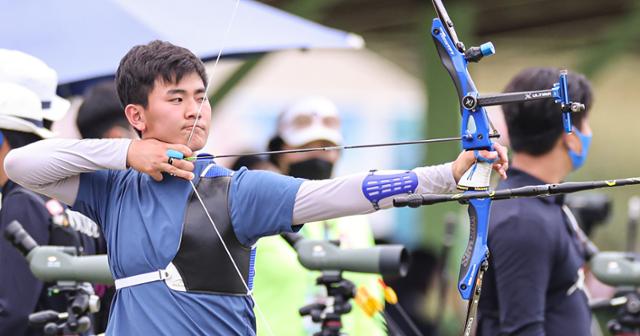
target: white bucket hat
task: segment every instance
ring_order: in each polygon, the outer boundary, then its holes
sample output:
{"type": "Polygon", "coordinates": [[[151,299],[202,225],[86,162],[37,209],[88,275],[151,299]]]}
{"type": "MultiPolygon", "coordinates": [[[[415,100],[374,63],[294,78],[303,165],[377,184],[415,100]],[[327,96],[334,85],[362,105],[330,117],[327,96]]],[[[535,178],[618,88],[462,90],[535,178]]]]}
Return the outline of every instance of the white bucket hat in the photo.
{"type": "Polygon", "coordinates": [[[286,144],[296,147],[304,145],[317,140],[326,140],[336,145],[340,145],[343,141],[340,129],[340,118],[335,104],[331,101],[322,97],[309,97],[298,101],[283,111],[280,116],[278,122],[278,134],[286,144]]]}
{"type": "Polygon", "coordinates": [[[0,49],[0,81],[5,82],[11,82],[21,85],[34,92],[39,98],[42,107],[44,119],[55,121],[62,119],[69,109],[70,105],[69,101],[56,95],[56,90],[58,83],[57,73],[40,59],[20,51],[5,49],[0,49]]]}
{"type": "Polygon", "coordinates": [[[49,138],[55,135],[43,126],[43,111],[41,107],[40,99],[35,93],[20,85],[6,82],[0,82],[0,129],[12,130],[35,134],[43,138],[49,138]]]}

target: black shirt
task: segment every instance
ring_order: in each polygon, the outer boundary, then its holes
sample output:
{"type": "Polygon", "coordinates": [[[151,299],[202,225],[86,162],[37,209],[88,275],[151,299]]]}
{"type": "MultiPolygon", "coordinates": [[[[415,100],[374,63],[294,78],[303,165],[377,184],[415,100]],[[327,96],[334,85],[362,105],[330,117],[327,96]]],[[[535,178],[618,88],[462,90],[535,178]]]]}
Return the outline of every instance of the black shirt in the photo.
{"type": "Polygon", "coordinates": [[[77,246],[82,248],[84,254],[96,254],[96,238],[86,235],[75,229],[52,224],[51,220],[52,216],[45,204],[50,199],[30,191],[9,180],[2,188],[2,206],[0,210],[0,335],[42,335],[42,328],[32,329],[27,327],[28,315],[36,311],[47,309],[62,310],[66,309],[66,303],[62,295],[51,297],[47,295],[45,285],[33,276],[25,257],[3,237],[3,232],[7,225],[17,219],[23,227],[35,240],[40,245],[77,246]]]}
{"type": "MultiPolygon", "coordinates": [[[[489,261],[490,265],[484,279],[479,306],[478,336],[507,335],[589,335],[591,319],[587,297],[582,289],[583,279],[581,268],[585,262],[583,249],[562,210],[563,196],[553,196],[544,198],[524,198],[497,201],[492,204],[488,243],[491,254],[489,261]]],[[[500,183],[498,189],[512,188],[545,183],[517,169],[510,169],[510,178],[500,183]]]]}

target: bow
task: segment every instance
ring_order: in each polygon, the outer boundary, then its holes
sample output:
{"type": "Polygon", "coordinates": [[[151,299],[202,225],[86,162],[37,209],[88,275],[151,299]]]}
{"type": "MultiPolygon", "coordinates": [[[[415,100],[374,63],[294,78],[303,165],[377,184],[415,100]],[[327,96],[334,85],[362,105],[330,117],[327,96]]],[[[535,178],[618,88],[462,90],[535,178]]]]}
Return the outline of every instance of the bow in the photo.
{"type": "Polygon", "coordinates": [[[474,47],[466,48],[458,38],[453,23],[440,0],[432,0],[438,17],[433,20],[431,34],[443,65],[453,80],[459,98],[462,118],[461,135],[462,146],[465,151],[474,151],[478,160],[460,179],[458,186],[462,193],[450,195],[416,194],[394,198],[394,207],[408,206],[413,207],[451,201],[456,201],[467,204],[470,223],[470,233],[469,240],[461,261],[458,283],[458,289],[462,298],[469,301],[464,330],[464,336],[472,334],[481,290],[483,275],[488,267],[489,250],[487,244],[490,208],[492,200],[497,200],[521,197],[547,196],[600,188],[640,184],[640,178],[633,178],[605,181],[573,182],[532,186],[494,191],[489,190],[492,163],[478,155],[478,150],[493,150],[491,138],[499,136],[492,126],[484,108],[486,106],[542,99],[552,99],[560,105],[564,130],[568,133],[572,132],[571,113],[585,111],[585,105],[570,101],[567,84],[567,71],[560,71],[559,80],[552,88],[544,90],[487,95],[480,95],[477,90],[467,68],[469,62],[479,62],[483,57],[493,55],[496,51],[490,42],[474,47]]]}
{"type": "MultiPolygon", "coordinates": [[[[567,71],[562,71],[559,76],[559,81],[551,89],[536,91],[489,95],[480,95],[467,69],[469,62],[478,62],[484,57],[493,55],[495,51],[493,44],[489,42],[468,48],[458,39],[454,26],[441,0],[431,0],[438,15],[432,22],[431,34],[443,65],[453,81],[460,101],[461,120],[460,137],[464,151],[474,151],[477,161],[462,177],[457,187],[465,192],[457,199],[463,199],[469,205],[468,210],[470,222],[470,237],[461,262],[458,283],[458,289],[462,298],[470,301],[464,331],[465,336],[472,333],[484,273],[488,267],[489,251],[487,245],[489,218],[492,197],[469,197],[476,194],[488,195],[492,162],[478,155],[478,150],[493,150],[491,138],[498,136],[491,123],[484,108],[486,106],[540,99],[554,99],[561,107],[565,132],[569,133],[572,129],[570,113],[584,111],[584,105],[570,101],[567,88],[567,71]]],[[[398,201],[395,205],[399,206],[403,203],[398,201]]]]}

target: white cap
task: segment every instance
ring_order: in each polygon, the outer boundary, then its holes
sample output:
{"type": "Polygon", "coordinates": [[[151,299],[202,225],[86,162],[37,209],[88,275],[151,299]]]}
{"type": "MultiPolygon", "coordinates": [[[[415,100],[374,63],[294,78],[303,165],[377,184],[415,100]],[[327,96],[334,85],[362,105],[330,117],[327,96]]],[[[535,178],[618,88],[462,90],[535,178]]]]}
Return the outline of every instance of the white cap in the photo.
{"type": "Polygon", "coordinates": [[[36,134],[42,138],[49,138],[55,135],[43,126],[43,112],[39,98],[35,93],[20,85],[6,82],[0,82],[0,129],[4,129],[36,134]]]}
{"type": "Polygon", "coordinates": [[[340,118],[336,107],[334,103],[327,99],[322,97],[309,97],[298,101],[283,111],[280,116],[278,122],[278,133],[285,143],[291,146],[298,147],[317,140],[326,140],[331,142],[336,145],[340,145],[343,139],[340,130],[340,118]]]}
{"type": "Polygon", "coordinates": [[[70,105],[69,101],[56,95],[56,90],[58,83],[58,79],[56,71],[51,68],[41,60],[35,57],[17,50],[0,49],[0,81],[5,82],[12,82],[23,86],[34,92],[39,97],[44,115],[44,119],[55,121],[62,119],[69,109],[70,105]]]}

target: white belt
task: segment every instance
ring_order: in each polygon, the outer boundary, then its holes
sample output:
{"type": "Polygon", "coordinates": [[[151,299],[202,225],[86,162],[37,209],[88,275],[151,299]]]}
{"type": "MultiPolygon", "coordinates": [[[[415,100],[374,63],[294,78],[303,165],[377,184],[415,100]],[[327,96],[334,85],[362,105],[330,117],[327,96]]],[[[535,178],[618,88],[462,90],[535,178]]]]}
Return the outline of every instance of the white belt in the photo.
{"type": "Polygon", "coordinates": [[[170,263],[167,268],[123,278],[117,279],[115,281],[116,290],[124,288],[148,283],[158,281],[163,281],[172,289],[180,291],[187,291],[181,277],[174,265],[170,263]]]}

